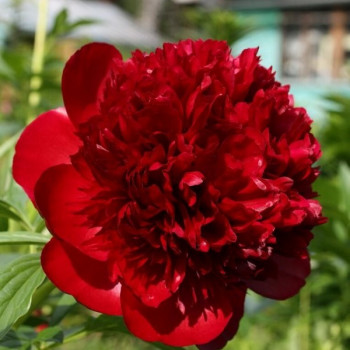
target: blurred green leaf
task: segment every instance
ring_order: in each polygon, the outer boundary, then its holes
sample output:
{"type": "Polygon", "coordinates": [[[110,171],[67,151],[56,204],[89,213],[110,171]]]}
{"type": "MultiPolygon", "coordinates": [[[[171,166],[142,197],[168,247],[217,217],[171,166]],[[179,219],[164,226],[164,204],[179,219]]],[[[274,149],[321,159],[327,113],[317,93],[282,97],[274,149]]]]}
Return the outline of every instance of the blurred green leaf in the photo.
{"type": "Polygon", "coordinates": [[[47,342],[62,343],[64,338],[64,335],[61,327],[57,326],[53,326],[55,327],[49,327],[39,332],[38,336],[36,337],[35,342],[47,342]]]}
{"type": "Polygon", "coordinates": [[[0,231],[8,231],[9,227],[9,222],[8,218],[4,217],[1,217],[0,215],[0,231]]]}
{"type": "Polygon", "coordinates": [[[91,318],[86,325],[86,330],[90,332],[99,332],[103,331],[110,330],[116,331],[124,333],[129,334],[129,332],[124,322],[122,317],[118,317],[105,315],[101,315],[95,318],[91,318]]]}
{"type": "Polygon", "coordinates": [[[31,229],[31,225],[30,224],[20,213],[12,204],[7,201],[3,200],[0,200],[0,216],[8,218],[18,222],[22,224],[25,228],[30,229],[31,229]]]}
{"type": "Polygon", "coordinates": [[[73,296],[72,296],[68,294],[63,294],[61,298],[59,300],[50,319],[50,325],[53,326],[59,324],[62,320],[77,304],[77,303],[73,296]]]}
{"type": "Polygon", "coordinates": [[[31,344],[33,339],[37,338],[37,333],[30,327],[24,326],[20,326],[16,331],[10,330],[0,341],[0,350],[12,349],[21,350],[28,350],[32,348],[31,344]]]}
{"type": "Polygon", "coordinates": [[[70,33],[75,29],[79,27],[96,23],[96,20],[90,19],[82,19],[74,22],[70,22],[69,19],[69,15],[67,9],[64,9],[58,13],[56,17],[52,28],[49,33],[49,37],[50,37],[55,40],[60,36],[66,35],[70,33]]]}
{"type": "Polygon", "coordinates": [[[0,350],[11,349],[19,349],[23,350],[28,349],[34,349],[43,348],[43,342],[46,346],[49,345],[63,343],[64,335],[61,327],[50,327],[46,328],[38,333],[32,328],[27,326],[22,326],[15,330],[17,331],[11,330],[0,340],[0,350]]]}
{"type": "Polygon", "coordinates": [[[19,135],[17,134],[16,134],[4,142],[0,145],[0,158],[2,157],[8,152],[12,150],[14,146],[18,139],[19,135]]]}
{"type": "Polygon", "coordinates": [[[212,39],[227,41],[228,45],[231,45],[253,29],[238,18],[236,14],[230,11],[225,11],[220,9],[208,11],[203,10],[197,9],[188,9],[185,13],[186,18],[201,31],[201,37],[205,36],[212,39]]]}
{"type": "Polygon", "coordinates": [[[66,27],[67,25],[68,17],[68,13],[67,9],[63,9],[56,15],[53,26],[49,34],[50,35],[58,36],[65,32],[66,27]]]}
{"type": "MultiPolygon", "coordinates": [[[[131,335],[129,331],[126,326],[122,317],[118,317],[105,315],[101,315],[96,318],[91,318],[88,322],[86,326],[86,331],[91,332],[104,332],[108,331],[119,332],[126,334],[131,335]]],[[[156,348],[163,350],[184,350],[184,348],[167,346],[167,345],[156,342],[151,344],[156,348]]]]}
{"type": "Polygon", "coordinates": [[[98,23],[98,21],[93,19],[82,19],[75,22],[69,24],[68,27],[68,31],[72,31],[77,28],[79,27],[93,24],[98,23]]]}
{"type": "Polygon", "coordinates": [[[22,219],[19,213],[17,213],[15,208],[9,203],[3,200],[0,200],[0,216],[7,217],[19,222],[22,222],[22,219]]]}
{"type": "Polygon", "coordinates": [[[350,140],[349,136],[350,132],[350,98],[347,96],[330,95],[326,96],[326,100],[331,106],[328,110],[328,117],[325,125],[320,129],[319,134],[323,152],[323,155],[321,159],[322,172],[329,175],[334,175],[338,169],[338,165],[342,162],[350,163],[350,140]]]}
{"type": "Polygon", "coordinates": [[[39,254],[28,255],[22,256],[0,270],[0,339],[7,333],[16,320],[27,312],[30,307],[32,296],[34,292],[43,281],[45,276],[40,265],[40,258],[39,254]]]}
{"type": "Polygon", "coordinates": [[[340,193],[341,197],[341,203],[342,209],[348,213],[349,216],[350,214],[350,170],[348,166],[344,163],[341,163],[339,167],[339,179],[340,183],[339,184],[341,189],[340,193]]]}
{"type": "Polygon", "coordinates": [[[47,243],[50,239],[50,237],[45,236],[41,234],[37,233],[22,231],[18,231],[16,232],[0,232],[0,245],[26,244],[34,244],[43,245],[47,243]]]}

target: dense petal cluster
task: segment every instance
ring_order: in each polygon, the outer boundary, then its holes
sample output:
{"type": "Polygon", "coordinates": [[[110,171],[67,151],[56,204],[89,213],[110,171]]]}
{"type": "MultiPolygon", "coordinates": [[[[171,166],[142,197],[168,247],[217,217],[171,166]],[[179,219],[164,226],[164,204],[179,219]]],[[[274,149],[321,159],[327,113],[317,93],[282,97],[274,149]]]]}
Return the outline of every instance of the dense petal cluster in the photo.
{"type": "Polygon", "coordinates": [[[53,237],[43,250],[42,263],[45,272],[55,285],[91,309],[104,313],[123,316],[130,331],[144,340],[159,341],[176,346],[197,344],[200,349],[220,349],[237,331],[247,288],[269,298],[282,299],[294,296],[304,284],[310,268],[307,246],[312,236],[310,229],[325,221],[311,185],[318,175],[318,169],[311,166],[320,157],[320,146],[310,131],[311,120],[304,109],[295,107],[288,88],[275,81],[273,71],[260,66],[256,49],[247,49],[235,58],[225,42],[185,40],[175,44],[164,44],[163,48],[149,54],[137,51],[125,62],[115,48],[107,44],[95,43],[85,46],[71,57],[64,70],[62,86],[65,109],[53,110],[41,115],[26,128],[17,145],[13,168],[15,179],[25,190],[44,218],[53,237]]]}

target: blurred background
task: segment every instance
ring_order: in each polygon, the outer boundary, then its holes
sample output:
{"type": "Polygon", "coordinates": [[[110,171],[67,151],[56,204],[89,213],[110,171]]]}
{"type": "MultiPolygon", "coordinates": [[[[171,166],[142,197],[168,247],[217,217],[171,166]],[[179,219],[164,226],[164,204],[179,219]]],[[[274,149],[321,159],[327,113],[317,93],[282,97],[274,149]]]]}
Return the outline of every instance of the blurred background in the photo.
{"type": "MultiPolygon", "coordinates": [[[[263,65],[274,67],[277,78],[285,84],[290,84],[297,105],[305,106],[314,120],[313,131],[321,142],[324,155],[320,163],[322,174],[316,184],[328,223],[314,230],[315,238],[310,246],[313,272],[299,295],[287,301],[279,302],[261,298],[252,293],[248,295],[245,314],[236,337],[225,349],[246,350],[335,350],[350,349],[350,84],[350,0],[103,0],[0,0],[0,231],[15,231],[22,227],[35,227],[37,232],[44,229],[38,215],[11,177],[11,163],[14,145],[22,128],[38,114],[61,105],[60,79],[64,63],[77,48],[90,41],[105,41],[116,45],[126,59],[136,47],[148,52],[165,42],[188,38],[212,38],[226,40],[232,47],[233,55],[238,55],[243,48],[258,46],[263,65]]],[[[46,325],[59,303],[65,303],[70,311],[58,318],[63,329],[83,322],[89,313],[85,308],[76,305],[69,297],[56,292],[28,318],[24,325],[32,328],[46,325]]],[[[98,328],[90,337],[56,347],[62,349],[107,349],[146,350],[154,347],[107,327],[110,331],[100,332],[98,328]]],[[[0,246],[0,267],[29,248],[0,246]]],[[[19,348],[8,344],[0,340],[0,349],[19,348]]]]}

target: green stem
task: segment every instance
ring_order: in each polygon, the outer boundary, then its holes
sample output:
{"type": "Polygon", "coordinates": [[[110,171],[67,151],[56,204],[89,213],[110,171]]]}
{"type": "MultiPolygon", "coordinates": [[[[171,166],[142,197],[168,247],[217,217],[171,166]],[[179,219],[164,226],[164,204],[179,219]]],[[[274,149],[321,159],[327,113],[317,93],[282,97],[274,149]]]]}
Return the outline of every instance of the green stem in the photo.
{"type": "MultiPolygon", "coordinates": [[[[31,67],[32,77],[30,81],[30,92],[28,97],[28,101],[30,108],[30,112],[35,107],[39,105],[41,98],[39,90],[42,84],[42,79],[40,75],[43,69],[45,49],[46,34],[47,20],[48,4],[48,0],[40,0],[38,8],[38,17],[34,41],[34,46],[33,50],[32,63],[31,67]]],[[[29,113],[27,122],[30,122],[33,118],[33,114],[29,113]]]]}
{"type": "Polygon", "coordinates": [[[301,344],[300,349],[305,350],[309,350],[310,332],[310,307],[311,297],[310,293],[309,288],[310,287],[306,286],[300,291],[300,309],[301,323],[303,326],[301,330],[302,334],[301,339],[301,344]]]}

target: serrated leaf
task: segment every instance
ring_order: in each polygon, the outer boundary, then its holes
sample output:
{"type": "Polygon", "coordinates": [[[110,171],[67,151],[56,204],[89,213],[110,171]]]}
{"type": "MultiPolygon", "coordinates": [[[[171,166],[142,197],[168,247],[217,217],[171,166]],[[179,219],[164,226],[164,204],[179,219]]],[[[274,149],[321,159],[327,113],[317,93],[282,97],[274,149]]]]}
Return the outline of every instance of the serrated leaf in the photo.
{"type": "Polygon", "coordinates": [[[37,233],[22,231],[18,231],[14,232],[0,232],[0,245],[4,245],[25,244],[32,244],[43,245],[47,243],[49,241],[50,237],[45,236],[41,234],[37,233]]]}
{"type": "Polygon", "coordinates": [[[40,264],[40,254],[32,254],[30,255],[22,256],[0,270],[0,339],[7,333],[16,320],[28,311],[31,303],[32,296],[37,287],[41,284],[45,277],[40,264]]]}

